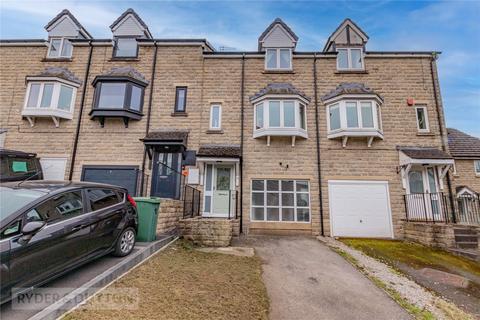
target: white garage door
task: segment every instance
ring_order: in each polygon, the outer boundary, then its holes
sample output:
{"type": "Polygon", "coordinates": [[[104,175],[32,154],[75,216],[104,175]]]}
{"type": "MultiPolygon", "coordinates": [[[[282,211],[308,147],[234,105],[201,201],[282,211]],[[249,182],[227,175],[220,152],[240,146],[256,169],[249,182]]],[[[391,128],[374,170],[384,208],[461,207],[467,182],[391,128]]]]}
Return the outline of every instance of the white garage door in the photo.
{"type": "Polygon", "coordinates": [[[329,190],[329,198],[331,227],[332,235],[342,237],[380,237],[382,238],[393,237],[390,204],[388,186],[388,182],[382,181],[350,181],[328,180],[329,190]]]}
{"type": "Polygon", "coordinates": [[[67,158],[41,158],[40,161],[42,167],[43,175],[44,180],[65,180],[65,175],[67,158]]]}

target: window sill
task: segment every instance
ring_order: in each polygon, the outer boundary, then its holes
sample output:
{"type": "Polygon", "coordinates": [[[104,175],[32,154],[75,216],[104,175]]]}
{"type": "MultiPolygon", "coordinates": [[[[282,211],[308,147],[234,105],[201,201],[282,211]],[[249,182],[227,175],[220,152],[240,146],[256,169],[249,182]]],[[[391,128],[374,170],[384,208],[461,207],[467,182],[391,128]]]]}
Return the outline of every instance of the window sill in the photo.
{"type": "Polygon", "coordinates": [[[338,70],[333,73],[335,74],[368,74],[369,72],[365,70],[338,70]]]}
{"type": "Polygon", "coordinates": [[[224,131],[222,130],[215,130],[209,129],[211,130],[208,130],[204,133],[209,134],[224,134],[224,131]]]}
{"type": "Polygon", "coordinates": [[[50,57],[46,57],[41,60],[41,62],[72,62],[73,60],[73,58],[62,57],[56,58],[50,57]]]}
{"type": "Polygon", "coordinates": [[[171,115],[173,117],[188,117],[188,113],[184,112],[172,112],[171,115]]]}
{"type": "Polygon", "coordinates": [[[264,74],[295,74],[295,72],[294,71],[290,69],[291,70],[265,70],[261,73],[264,74]]]}
{"type": "Polygon", "coordinates": [[[417,134],[415,135],[420,136],[435,136],[435,134],[431,132],[417,132],[417,134]]]}
{"type": "Polygon", "coordinates": [[[111,61],[139,61],[141,60],[137,57],[112,57],[112,58],[108,60],[111,61]]]}

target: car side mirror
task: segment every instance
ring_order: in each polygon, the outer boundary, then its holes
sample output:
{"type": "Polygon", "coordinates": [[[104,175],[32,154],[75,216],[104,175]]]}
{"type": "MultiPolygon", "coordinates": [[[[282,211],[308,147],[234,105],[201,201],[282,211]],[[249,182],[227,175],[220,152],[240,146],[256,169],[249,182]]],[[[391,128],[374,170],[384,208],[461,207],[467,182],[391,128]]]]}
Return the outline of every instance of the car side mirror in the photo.
{"type": "Polygon", "coordinates": [[[22,234],[25,235],[32,236],[42,228],[45,224],[45,222],[43,221],[34,221],[26,223],[22,229],[22,234]]]}

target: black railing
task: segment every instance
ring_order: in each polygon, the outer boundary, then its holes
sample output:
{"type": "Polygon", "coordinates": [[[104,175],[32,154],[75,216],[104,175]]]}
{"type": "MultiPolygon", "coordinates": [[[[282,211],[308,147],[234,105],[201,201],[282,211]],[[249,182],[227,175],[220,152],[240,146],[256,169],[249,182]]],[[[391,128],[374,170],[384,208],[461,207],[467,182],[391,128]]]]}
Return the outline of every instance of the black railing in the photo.
{"type": "Polygon", "coordinates": [[[201,194],[200,190],[199,190],[188,185],[184,186],[183,198],[184,204],[183,209],[184,207],[183,216],[185,218],[192,218],[200,215],[201,194]]]}
{"type": "Polygon", "coordinates": [[[462,195],[457,198],[457,203],[458,211],[457,217],[458,223],[467,224],[480,225],[480,199],[478,195],[462,195]]]}
{"type": "Polygon", "coordinates": [[[456,221],[454,214],[451,209],[449,198],[450,197],[440,192],[438,193],[417,193],[404,195],[406,218],[407,221],[436,222],[455,223],[456,221]]]}

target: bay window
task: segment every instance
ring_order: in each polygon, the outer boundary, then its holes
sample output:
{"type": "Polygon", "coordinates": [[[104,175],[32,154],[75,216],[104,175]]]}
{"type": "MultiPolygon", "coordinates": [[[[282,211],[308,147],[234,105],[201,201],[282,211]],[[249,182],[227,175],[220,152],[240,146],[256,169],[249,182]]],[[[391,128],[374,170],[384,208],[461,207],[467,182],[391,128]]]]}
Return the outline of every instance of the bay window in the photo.
{"type": "Polygon", "coordinates": [[[328,138],[333,139],[331,138],[344,137],[344,145],[345,147],[348,137],[369,137],[368,143],[370,147],[373,137],[378,137],[383,139],[383,135],[381,131],[381,127],[380,106],[376,100],[341,100],[334,103],[327,105],[327,114],[328,138]]]}
{"type": "Polygon", "coordinates": [[[292,54],[291,49],[287,48],[266,48],[265,63],[265,69],[270,70],[292,70],[292,54]]]}
{"type": "Polygon", "coordinates": [[[310,222],[310,205],[309,182],[305,180],[252,180],[251,203],[251,221],[280,222],[310,222]]]}
{"type": "Polygon", "coordinates": [[[63,82],[58,80],[53,81],[28,81],[24,107],[22,112],[22,116],[26,117],[32,127],[36,117],[52,117],[56,126],[58,127],[58,118],[71,119],[73,118],[73,108],[75,100],[76,90],[77,84],[74,84],[67,81],[63,82]]]}
{"type": "Polygon", "coordinates": [[[265,136],[299,136],[307,138],[306,125],[306,107],[304,103],[298,100],[291,99],[293,100],[265,100],[255,105],[254,120],[254,138],[265,136]]]}
{"type": "Polygon", "coordinates": [[[337,70],[363,70],[364,68],[363,56],[363,52],[361,48],[337,48],[337,70]]]}
{"type": "Polygon", "coordinates": [[[95,91],[93,107],[90,113],[91,119],[99,118],[102,128],[106,117],[112,117],[123,118],[126,127],[128,127],[129,119],[140,120],[143,115],[142,113],[144,98],[144,89],[146,84],[126,77],[122,78],[98,77],[94,80],[95,91]]]}

